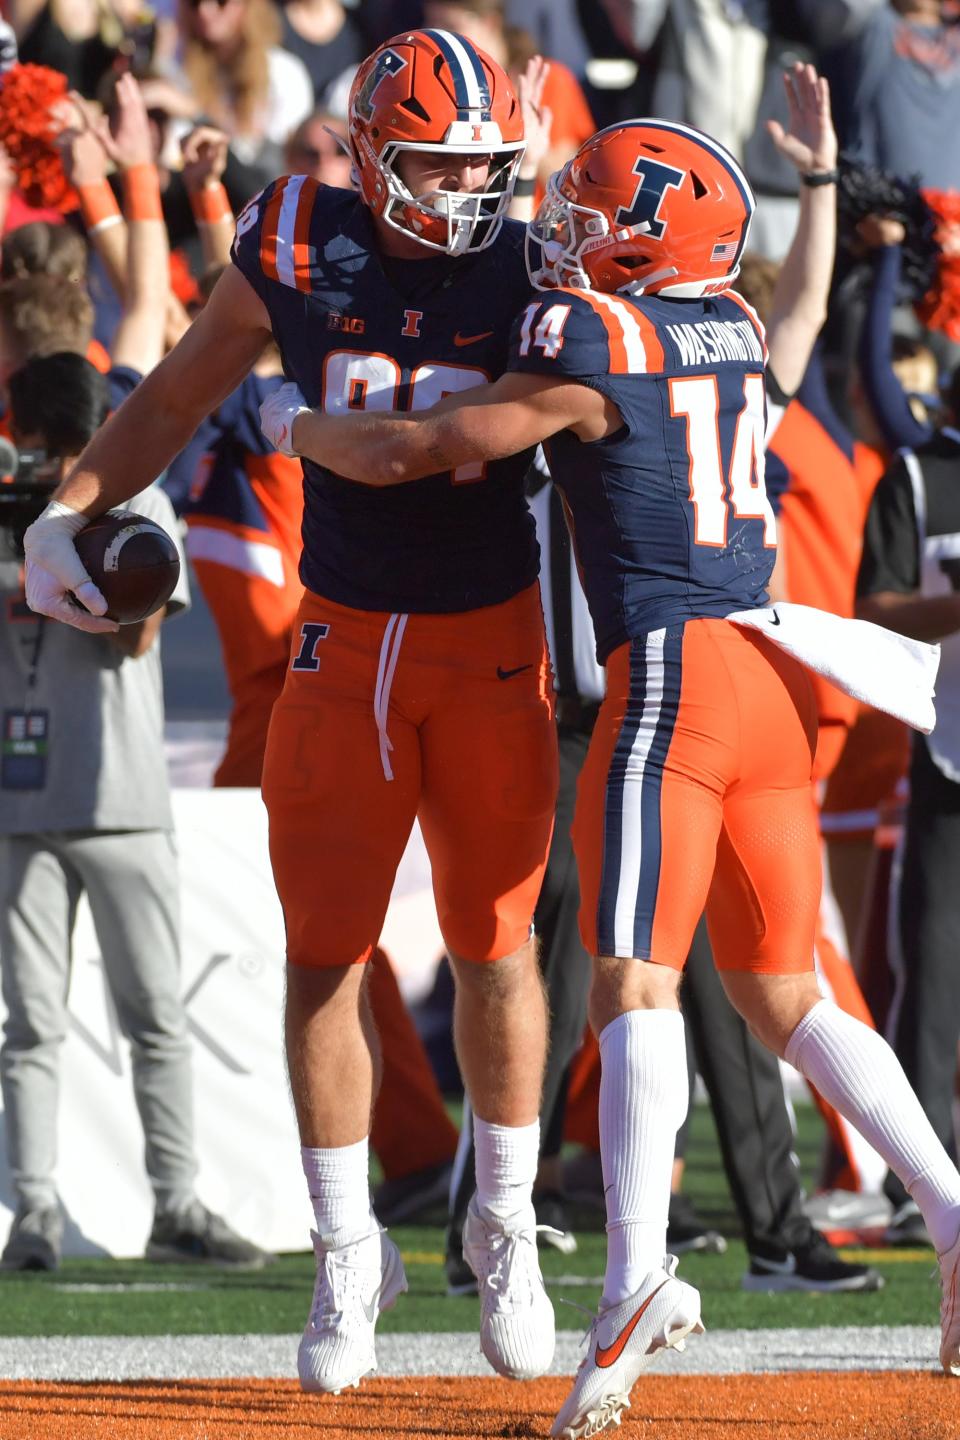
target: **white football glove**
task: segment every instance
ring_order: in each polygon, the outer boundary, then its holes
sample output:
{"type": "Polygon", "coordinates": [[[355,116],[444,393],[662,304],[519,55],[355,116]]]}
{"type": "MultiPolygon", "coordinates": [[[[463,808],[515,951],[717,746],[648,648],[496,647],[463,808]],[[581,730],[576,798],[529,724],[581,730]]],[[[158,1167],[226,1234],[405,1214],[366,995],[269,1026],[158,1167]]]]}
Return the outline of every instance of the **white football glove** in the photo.
{"type": "Polygon", "coordinates": [[[53,500],[24,533],[26,601],[31,610],[90,633],[116,632],[118,623],[103,617],[108,604],[86,571],[73,544],[74,537],[88,522],[87,516],[53,500]],[[81,609],[71,597],[71,591],[86,609],[81,609]]]}
{"type": "Polygon", "coordinates": [[[261,430],[279,452],[292,457],[298,454],[291,446],[294,419],[300,414],[310,409],[297,385],[288,381],[270,395],[260,406],[261,430]]]}

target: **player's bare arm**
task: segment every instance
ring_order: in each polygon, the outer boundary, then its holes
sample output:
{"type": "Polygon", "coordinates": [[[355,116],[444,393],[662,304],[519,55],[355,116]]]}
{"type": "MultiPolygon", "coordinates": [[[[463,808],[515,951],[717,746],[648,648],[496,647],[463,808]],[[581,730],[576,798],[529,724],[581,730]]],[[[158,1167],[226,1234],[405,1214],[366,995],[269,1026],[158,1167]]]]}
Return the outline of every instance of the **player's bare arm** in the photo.
{"type": "Polygon", "coordinates": [[[446,398],[430,410],[411,414],[398,413],[327,415],[304,408],[293,420],[291,438],[293,450],[349,479],[377,487],[400,484],[471,462],[497,459],[525,450],[563,429],[571,429],[582,441],[595,441],[616,430],[621,422],[614,406],[589,386],[536,376],[508,374],[494,384],[446,398]]]}
{"type": "Polygon", "coordinates": [[[935,642],[943,640],[960,630],[960,593],[926,596],[919,593],[905,594],[893,591],[881,591],[856,598],[856,618],[869,621],[916,640],[935,642]]]}
{"type": "Polygon", "coordinates": [[[767,126],[777,150],[796,167],[800,178],[800,211],[794,239],[782,265],[774,291],[767,332],[770,369],[783,389],[791,395],[801,384],[815,341],[826,318],[827,301],[834,263],[836,228],[836,167],[838,144],[832,120],[828,82],[812,65],[797,63],[784,76],[790,123],[786,130],[775,120],[767,126]]]}

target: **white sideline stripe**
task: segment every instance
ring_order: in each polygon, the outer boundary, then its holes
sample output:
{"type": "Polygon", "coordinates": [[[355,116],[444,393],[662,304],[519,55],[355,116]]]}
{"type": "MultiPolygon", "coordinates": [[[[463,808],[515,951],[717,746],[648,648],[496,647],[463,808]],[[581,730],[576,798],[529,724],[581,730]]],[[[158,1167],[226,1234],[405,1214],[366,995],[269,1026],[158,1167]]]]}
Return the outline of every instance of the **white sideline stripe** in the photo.
{"type": "Polygon", "coordinates": [[[214,527],[206,527],[194,524],[188,527],[186,545],[188,555],[192,558],[206,560],[264,579],[280,589],[285,583],[281,552],[268,544],[245,539],[214,527]]]}
{"type": "MultiPolygon", "coordinates": [[[[149,1337],[0,1337],[0,1378],[8,1380],[155,1380],[241,1378],[295,1378],[298,1335],[178,1336],[149,1337]]],[[[683,1355],[671,1350],[657,1358],[656,1372],[682,1375],[812,1371],[938,1370],[939,1330],[935,1327],[878,1327],[715,1331],[691,1341],[683,1355]]],[[[492,1372],[480,1352],[476,1333],[386,1334],[377,1338],[378,1373],[387,1376],[492,1376],[492,1372]]],[[[581,1354],[579,1332],[559,1332],[552,1374],[574,1374],[581,1354]]]]}

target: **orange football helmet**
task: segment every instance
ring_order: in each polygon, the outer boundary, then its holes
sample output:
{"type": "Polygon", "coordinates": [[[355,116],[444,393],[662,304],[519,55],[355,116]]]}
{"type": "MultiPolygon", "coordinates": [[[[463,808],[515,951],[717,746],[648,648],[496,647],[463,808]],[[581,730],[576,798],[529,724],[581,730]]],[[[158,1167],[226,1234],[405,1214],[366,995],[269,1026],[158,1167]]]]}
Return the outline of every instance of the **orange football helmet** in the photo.
{"type": "Polygon", "coordinates": [[[509,78],[499,65],[460,34],[441,30],[420,30],[402,34],[385,43],[361,64],[351,88],[348,110],[348,132],[360,193],[370,209],[387,223],[431,249],[457,255],[481,250],[494,241],[509,203],[524,148],[522,110],[509,78]],[[491,156],[491,171],[483,193],[440,189],[415,197],[403,182],[396,161],[406,151],[440,151],[491,156]]]}
{"type": "Polygon", "coordinates": [[[546,195],[527,233],[527,263],[532,283],[540,290],[568,286],[605,292],[656,293],[678,297],[695,297],[729,288],[738,273],[756,201],[738,163],[717,141],[687,125],[653,119],[639,119],[608,127],[585,142],[575,156],[549,180],[546,195]]]}

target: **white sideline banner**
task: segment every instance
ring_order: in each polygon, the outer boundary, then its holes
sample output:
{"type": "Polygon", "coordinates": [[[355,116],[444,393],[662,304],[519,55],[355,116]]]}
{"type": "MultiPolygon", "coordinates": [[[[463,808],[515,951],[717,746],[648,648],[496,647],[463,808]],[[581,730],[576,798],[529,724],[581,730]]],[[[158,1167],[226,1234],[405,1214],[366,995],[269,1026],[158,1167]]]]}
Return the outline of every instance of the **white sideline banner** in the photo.
{"type": "MultiPolygon", "coordinates": [[[[198,1196],[243,1234],[270,1250],[308,1249],[312,1217],[300,1164],[299,1144],[284,1067],[282,1022],[284,941],[282,917],[268,862],[266,816],[258,790],[174,789],[173,802],[181,881],[183,990],[193,1044],[198,1196]]],[[[74,935],[69,1034],[62,1051],[57,1183],[67,1215],[65,1255],[105,1254],[126,1258],[142,1255],[153,1215],[152,1193],[144,1175],[142,1134],[133,1099],[129,1054],[106,991],[96,937],[86,903],[82,904],[74,935]]],[[[417,827],[399,869],[381,942],[393,961],[408,999],[427,989],[443,946],[433,901],[429,862],[417,827]]],[[[5,1239],[14,1204],[4,1145],[0,1147],[0,1244],[5,1239]]]]}

